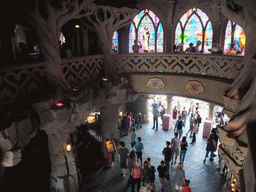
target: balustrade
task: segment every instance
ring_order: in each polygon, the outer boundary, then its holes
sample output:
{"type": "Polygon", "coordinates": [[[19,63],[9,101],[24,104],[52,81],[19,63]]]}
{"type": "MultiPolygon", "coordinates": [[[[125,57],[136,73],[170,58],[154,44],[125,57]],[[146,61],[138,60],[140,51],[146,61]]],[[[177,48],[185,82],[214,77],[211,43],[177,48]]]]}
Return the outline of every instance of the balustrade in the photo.
{"type": "MultiPolygon", "coordinates": [[[[188,73],[209,76],[215,76],[230,79],[235,79],[243,68],[243,57],[237,56],[218,55],[208,54],[198,54],[160,53],[142,54],[117,54],[113,55],[116,67],[121,72],[151,72],[188,73]]],[[[30,94],[31,91],[39,89],[42,82],[46,80],[45,78],[44,63],[38,63],[34,64],[28,64],[21,66],[5,68],[0,70],[0,102],[10,102],[16,98],[21,98],[30,94]]],[[[103,68],[103,63],[104,55],[96,55],[94,56],[76,57],[68,59],[63,59],[63,73],[67,81],[71,85],[77,85],[83,83],[85,80],[94,78],[101,75],[103,68]]]]}
{"type": "Polygon", "coordinates": [[[243,57],[239,56],[234,56],[211,54],[197,54],[165,53],[157,53],[145,54],[116,54],[114,55],[116,66],[119,70],[119,72],[160,72],[183,73],[198,74],[202,75],[213,76],[230,79],[235,79],[238,75],[244,66],[243,61],[243,57]]]}

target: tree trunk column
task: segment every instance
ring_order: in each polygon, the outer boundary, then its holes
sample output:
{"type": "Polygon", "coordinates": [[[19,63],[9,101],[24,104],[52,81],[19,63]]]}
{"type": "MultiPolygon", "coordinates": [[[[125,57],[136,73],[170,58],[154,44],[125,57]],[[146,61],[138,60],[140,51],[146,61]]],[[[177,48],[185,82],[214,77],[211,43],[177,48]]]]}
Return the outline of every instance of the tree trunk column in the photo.
{"type": "Polygon", "coordinates": [[[50,181],[51,185],[50,187],[50,191],[69,192],[77,192],[79,191],[79,187],[78,176],[74,155],[71,150],[69,153],[67,150],[67,144],[72,144],[68,142],[70,141],[70,135],[67,131],[54,128],[54,126],[49,127],[51,128],[46,128],[45,130],[48,136],[48,146],[50,155],[51,165],[51,174],[50,181]]]}
{"type": "Polygon", "coordinates": [[[171,113],[172,106],[172,102],[173,100],[171,95],[168,95],[167,98],[167,114],[171,114],[172,112],[171,113]]]}
{"type": "Polygon", "coordinates": [[[110,105],[108,106],[104,106],[100,108],[101,126],[101,132],[103,140],[104,141],[106,141],[106,139],[112,139],[116,142],[119,142],[120,136],[118,128],[118,124],[119,110],[120,105],[110,105]]]}
{"type": "Polygon", "coordinates": [[[209,107],[208,120],[213,121],[214,109],[214,104],[210,103],[209,102],[209,107]]]}

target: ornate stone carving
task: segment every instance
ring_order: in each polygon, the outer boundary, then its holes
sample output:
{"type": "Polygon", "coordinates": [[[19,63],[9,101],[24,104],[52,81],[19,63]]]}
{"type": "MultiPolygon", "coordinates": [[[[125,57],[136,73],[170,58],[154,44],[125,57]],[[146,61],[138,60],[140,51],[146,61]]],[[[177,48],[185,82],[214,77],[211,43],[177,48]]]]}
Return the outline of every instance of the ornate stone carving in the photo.
{"type": "Polygon", "coordinates": [[[223,78],[231,79],[235,79],[243,68],[243,57],[237,57],[222,55],[209,55],[199,54],[195,55],[177,54],[165,54],[158,53],[153,55],[147,54],[124,54],[120,55],[116,54],[114,57],[118,66],[119,71],[124,72],[162,72],[183,73],[198,74],[211,76],[215,76],[223,78]]]}
{"type": "Polygon", "coordinates": [[[197,95],[204,92],[204,88],[201,82],[193,80],[194,81],[189,81],[187,85],[186,86],[186,90],[190,92],[192,94],[197,95]]]}
{"type": "Polygon", "coordinates": [[[160,78],[153,78],[149,80],[148,81],[146,84],[147,87],[154,91],[157,91],[165,87],[165,85],[162,79],[160,78]]]}

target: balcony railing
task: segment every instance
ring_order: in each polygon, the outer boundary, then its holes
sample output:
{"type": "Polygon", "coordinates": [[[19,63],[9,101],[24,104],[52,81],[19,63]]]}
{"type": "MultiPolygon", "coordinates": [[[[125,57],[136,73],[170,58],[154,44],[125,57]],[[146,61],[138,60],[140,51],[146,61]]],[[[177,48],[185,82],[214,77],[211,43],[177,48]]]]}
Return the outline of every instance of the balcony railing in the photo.
{"type": "MultiPolygon", "coordinates": [[[[216,55],[200,54],[196,55],[192,54],[169,54],[165,53],[161,54],[155,53],[147,54],[115,54],[114,57],[117,69],[121,72],[151,72],[188,73],[219,77],[231,79],[235,79],[243,68],[243,57],[235,56],[216,55]]],[[[31,91],[39,89],[42,82],[45,81],[44,63],[37,63],[35,64],[27,64],[20,66],[14,66],[0,70],[0,103],[12,102],[17,99],[25,97],[31,93],[31,91]]],[[[63,64],[63,73],[69,84],[74,85],[84,82],[85,80],[100,76],[103,70],[103,55],[76,57],[62,60],[63,64]]]]}
{"type": "Polygon", "coordinates": [[[234,56],[211,54],[194,54],[160,53],[143,53],[141,54],[118,54],[114,55],[119,72],[158,72],[185,73],[196,74],[221,77],[221,78],[234,79],[238,76],[244,65],[243,61],[243,57],[239,56],[234,56]]]}

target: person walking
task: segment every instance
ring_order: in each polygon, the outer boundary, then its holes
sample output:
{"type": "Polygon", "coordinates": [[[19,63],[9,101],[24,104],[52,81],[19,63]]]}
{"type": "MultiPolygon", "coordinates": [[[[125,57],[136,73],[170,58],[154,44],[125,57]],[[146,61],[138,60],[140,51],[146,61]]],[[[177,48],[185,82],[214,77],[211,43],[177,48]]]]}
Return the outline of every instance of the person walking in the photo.
{"type": "Polygon", "coordinates": [[[154,109],[153,110],[153,128],[151,129],[155,129],[155,127],[157,131],[158,129],[158,120],[159,112],[157,108],[156,108],[154,109]]]}
{"type": "Polygon", "coordinates": [[[194,115],[192,112],[189,120],[190,124],[190,128],[186,134],[187,136],[190,131],[190,138],[192,136],[192,132],[194,123],[194,118],[195,120],[194,115]]]}
{"type": "Polygon", "coordinates": [[[131,172],[132,180],[131,184],[132,192],[135,192],[135,185],[137,185],[137,192],[141,191],[140,190],[141,182],[141,176],[142,172],[141,165],[141,161],[138,159],[137,159],[134,164],[134,167],[131,172]]]}
{"type": "Polygon", "coordinates": [[[197,134],[199,130],[199,126],[197,118],[196,120],[195,118],[192,132],[193,136],[192,140],[190,144],[194,144],[196,141],[196,134],[197,134]]]}
{"type": "Polygon", "coordinates": [[[164,164],[166,163],[162,160],[160,163],[160,164],[157,169],[159,174],[159,179],[162,185],[162,189],[163,191],[166,186],[167,186],[166,181],[166,176],[167,168],[164,164]]]}
{"type": "MultiPolygon", "coordinates": [[[[178,138],[178,134],[179,133],[175,132],[175,136],[176,137],[172,138],[171,142],[171,146],[172,150],[173,151],[172,156],[175,154],[175,159],[174,164],[176,164],[177,157],[179,154],[179,149],[181,142],[182,141],[178,138]]],[[[171,165],[173,165],[173,157],[172,157],[172,161],[171,165]]]]}
{"type": "Polygon", "coordinates": [[[137,139],[137,135],[136,128],[132,128],[131,139],[131,147],[133,148],[135,146],[137,139]]]}
{"type": "Polygon", "coordinates": [[[144,147],[142,141],[141,143],[142,138],[140,137],[138,137],[138,142],[136,142],[135,146],[137,157],[138,160],[139,158],[142,163],[142,157],[143,149],[144,147]]]}
{"type": "Polygon", "coordinates": [[[185,125],[186,123],[187,116],[187,112],[185,108],[185,106],[182,111],[182,115],[181,113],[182,117],[182,119],[185,125]]]}
{"type": "Polygon", "coordinates": [[[162,154],[164,155],[164,159],[165,165],[167,168],[167,173],[166,178],[169,179],[169,172],[170,162],[173,156],[172,155],[172,148],[170,147],[171,143],[168,141],[166,141],[166,147],[163,149],[162,154]]]}
{"type": "Polygon", "coordinates": [[[181,150],[180,155],[180,161],[183,162],[184,162],[185,157],[187,150],[188,145],[186,139],[185,135],[182,139],[180,146],[181,150]]]}
{"type": "Polygon", "coordinates": [[[145,183],[151,182],[152,172],[152,170],[148,161],[146,160],[145,159],[144,164],[142,171],[142,175],[141,179],[142,177],[142,181],[143,185],[145,183]]]}
{"type": "Polygon", "coordinates": [[[137,128],[142,128],[142,114],[140,113],[138,113],[138,123],[137,128]]]}
{"type": "Polygon", "coordinates": [[[163,124],[163,115],[165,114],[166,110],[163,104],[162,107],[162,108],[160,112],[160,116],[162,121],[162,126],[163,124]]]}
{"type": "Polygon", "coordinates": [[[179,116],[179,120],[177,120],[175,125],[174,132],[175,130],[178,134],[179,136],[179,140],[182,136],[183,130],[182,129],[184,125],[184,123],[182,119],[181,120],[181,116],[179,116]]]}
{"type": "Polygon", "coordinates": [[[127,136],[129,134],[131,126],[131,117],[129,111],[126,115],[125,124],[125,136],[127,136]]]}
{"type": "Polygon", "coordinates": [[[129,154],[129,150],[126,148],[125,147],[125,143],[126,142],[122,141],[120,143],[121,148],[119,149],[118,150],[118,160],[120,163],[121,169],[122,167],[122,171],[123,173],[125,168],[126,170],[126,167],[127,155],[129,154]]]}
{"type": "Polygon", "coordinates": [[[173,110],[173,119],[176,120],[177,116],[177,111],[178,113],[176,106],[175,106],[173,110]]]}
{"type": "Polygon", "coordinates": [[[209,152],[211,153],[210,157],[210,161],[213,161],[214,154],[214,150],[215,152],[217,148],[216,143],[214,139],[214,134],[210,134],[210,137],[208,138],[207,139],[206,153],[205,158],[203,161],[205,164],[206,159],[208,156],[209,152]]]}
{"type": "MultiPolygon", "coordinates": [[[[133,149],[128,156],[127,159],[126,163],[127,169],[129,170],[130,174],[133,168],[134,168],[135,158],[135,152],[133,149]]],[[[130,177],[127,184],[127,187],[129,187],[131,183],[132,179],[131,174],[130,176],[130,177]]]]}
{"type": "Polygon", "coordinates": [[[182,192],[183,188],[183,186],[185,179],[185,171],[183,170],[183,166],[184,166],[183,162],[179,162],[176,168],[174,178],[175,188],[176,192],[182,192]]]}

